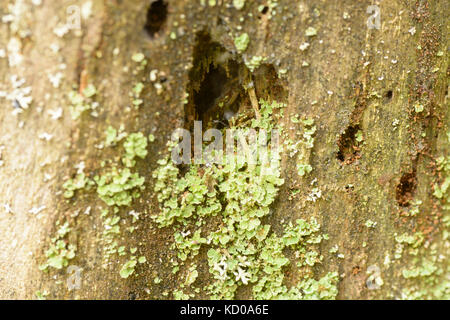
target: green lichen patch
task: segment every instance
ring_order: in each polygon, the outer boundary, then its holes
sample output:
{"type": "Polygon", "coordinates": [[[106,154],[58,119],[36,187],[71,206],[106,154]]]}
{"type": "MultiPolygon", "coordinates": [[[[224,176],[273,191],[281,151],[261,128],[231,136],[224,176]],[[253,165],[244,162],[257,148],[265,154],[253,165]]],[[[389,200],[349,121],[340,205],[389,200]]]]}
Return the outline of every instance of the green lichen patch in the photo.
{"type": "Polygon", "coordinates": [[[438,242],[443,240],[444,246],[448,246],[448,228],[450,225],[444,216],[444,229],[442,234],[442,238],[438,239],[432,244],[425,242],[425,237],[420,231],[413,234],[406,233],[394,236],[397,243],[396,251],[394,257],[398,259],[402,258],[402,254],[404,246],[408,246],[408,252],[409,256],[404,258],[409,260],[408,265],[402,269],[401,274],[405,280],[401,294],[402,299],[450,299],[450,283],[448,276],[450,273],[450,266],[446,263],[445,256],[437,253],[438,242]]]}
{"type": "Polygon", "coordinates": [[[234,43],[237,50],[240,53],[244,52],[247,48],[250,41],[249,35],[246,33],[244,33],[234,39],[234,43]]]}
{"type": "Polygon", "coordinates": [[[76,246],[72,244],[68,244],[66,240],[64,240],[65,236],[70,232],[69,223],[67,222],[58,229],[55,237],[51,239],[51,244],[49,249],[44,253],[47,259],[45,264],[39,266],[39,269],[43,271],[48,271],[49,268],[61,269],[68,266],[69,260],[75,258],[76,246]]]}
{"type": "Polygon", "coordinates": [[[105,146],[107,147],[114,146],[127,136],[127,132],[124,132],[124,128],[122,124],[119,129],[119,130],[116,129],[111,126],[109,126],[106,130],[106,135],[105,146]]]}
{"type": "Polygon", "coordinates": [[[245,4],[245,0],[233,0],[233,6],[238,10],[240,10],[244,8],[245,4]]]}
{"type": "Polygon", "coordinates": [[[250,71],[253,72],[260,67],[260,66],[266,59],[265,57],[259,56],[252,56],[249,60],[245,58],[244,59],[245,64],[250,71]]]}
{"type": "Polygon", "coordinates": [[[69,92],[68,97],[71,104],[70,109],[71,116],[73,120],[77,120],[84,112],[88,110],[92,110],[91,115],[96,116],[95,110],[98,106],[98,103],[93,100],[93,99],[97,92],[94,85],[90,84],[83,90],[81,94],[76,91],[69,92]]]}
{"type": "Polygon", "coordinates": [[[139,189],[143,189],[143,185],[146,178],[140,177],[138,173],[132,173],[129,168],[119,169],[113,168],[112,171],[106,173],[100,176],[95,176],[94,179],[97,185],[97,193],[102,200],[109,206],[129,206],[133,199],[140,197],[139,189]]]}
{"type": "Polygon", "coordinates": [[[63,194],[64,198],[72,198],[77,190],[85,189],[89,189],[93,184],[92,180],[86,177],[87,176],[83,173],[78,173],[74,179],[69,179],[62,185],[65,190],[63,194]]]}
{"type": "MultiPolygon", "coordinates": [[[[142,256],[138,258],[136,256],[132,255],[128,261],[123,265],[119,273],[122,278],[127,278],[135,272],[135,267],[139,264],[137,263],[142,264],[146,262],[146,257],[142,256]]],[[[132,248],[130,251],[132,254],[136,252],[137,248],[132,248]]]]}
{"type": "MultiPolygon", "coordinates": [[[[450,237],[450,215],[448,214],[450,207],[450,197],[449,193],[450,177],[450,158],[443,156],[437,159],[438,180],[433,187],[433,195],[440,200],[444,211],[442,219],[442,234],[435,234],[435,241],[430,245],[429,241],[425,242],[423,233],[418,232],[412,235],[404,234],[395,238],[398,243],[396,254],[396,259],[401,256],[402,245],[406,244],[411,247],[409,253],[412,257],[412,260],[407,267],[403,268],[402,275],[406,282],[402,294],[402,299],[438,299],[446,300],[450,299],[450,283],[449,278],[450,270],[450,266],[447,261],[445,254],[437,254],[444,251],[437,246],[441,245],[445,252],[450,245],[448,240],[450,237]],[[426,247],[421,244],[426,243],[426,247]]],[[[422,203],[420,202],[417,207],[422,203]]]]}
{"type": "Polygon", "coordinates": [[[305,35],[308,37],[312,37],[317,35],[317,30],[313,27],[308,27],[305,31],[305,35]]]}
{"type": "MultiPolygon", "coordinates": [[[[140,132],[127,134],[122,126],[117,130],[109,125],[106,131],[106,137],[105,146],[114,147],[125,138],[123,145],[124,152],[121,163],[112,163],[110,167],[105,167],[105,162],[102,162],[102,167],[94,178],[90,179],[81,171],[72,179],[67,180],[63,186],[65,190],[64,197],[71,198],[78,189],[88,191],[94,186],[98,197],[111,208],[102,210],[101,216],[104,228],[101,240],[103,247],[103,256],[102,267],[106,269],[111,262],[111,257],[116,254],[120,256],[126,255],[125,246],[119,246],[118,238],[121,234],[120,223],[119,207],[130,206],[133,200],[140,197],[140,191],[144,189],[145,178],[140,176],[138,172],[132,172],[136,162],[136,158],[144,159],[147,155],[147,137],[140,132]]],[[[65,234],[56,239],[52,239],[53,245],[47,252],[48,262],[41,269],[45,269],[49,266],[60,268],[67,265],[67,261],[73,257],[75,248],[71,245],[66,246],[66,242],[61,239],[65,234]]],[[[144,263],[145,257],[137,258],[133,256],[122,268],[119,274],[123,277],[133,273],[135,262],[144,263]]],[[[137,221],[138,214],[133,211],[133,223],[137,221]]],[[[126,230],[132,233],[136,227],[132,226],[126,230]]]]}
{"type": "Polygon", "coordinates": [[[103,210],[101,216],[103,224],[103,231],[101,239],[103,248],[102,266],[105,270],[110,262],[111,257],[117,254],[120,256],[125,255],[125,246],[119,246],[117,239],[121,232],[120,227],[120,222],[121,218],[118,214],[119,211],[117,207],[114,207],[111,214],[107,209],[103,210]]]}
{"type": "Polygon", "coordinates": [[[413,262],[412,266],[407,267],[402,270],[402,276],[408,281],[402,291],[402,298],[410,300],[413,299],[433,299],[446,300],[450,299],[450,282],[448,279],[448,274],[450,274],[450,267],[446,264],[442,265],[442,259],[433,254],[432,256],[421,258],[416,258],[413,262]]]}
{"type": "Polygon", "coordinates": [[[137,157],[144,159],[147,154],[147,138],[140,132],[136,133],[133,133],[129,135],[124,143],[124,147],[126,152],[122,160],[126,167],[134,167],[136,163],[134,159],[137,157]]]}
{"type": "MultiPolygon", "coordinates": [[[[137,172],[132,172],[130,168],[134,167],[136,163],[135,158],[139,158],[144,159],[147,154],[147,138],[141,132],[129,134],[123,144],[125,151],[122,161],[126,168],[120,168],[114,167],[102,174],[94,177],[94,180],[97,186],[97,195],[109,206],[129,206],[133,199],[140,197],[139,189],[141,191],[144,187],[145,178],[140,176],[137,172]]],[[[112,128],[108,128],[107,133],[107,141],[110,145],[118,140],[117,132],[112,128]]]]}
{"type": "Polygon", "coordinates": [[[122,278],[127,278],[132,274],[134,273],[135,267],[137,263],[138,262],[134,259],[130,259],[132,260],[127,261],[122,267],[119,273],[122,278]]]}
{"type": "Polygon", "coordinates": [[[443,177],[441,183],[434,183],[434,190],[433,194],[436,198],[440,199],[443,203],[444,209],[450,210],[450,172],[450,157],[446,157],[442,156],[437,159],[437,166],[438,170],[442,173],[443,177]]]}
{"type": "Polygon", "coordinates": [[[143,104],[143,100],[141,98],[141,93],[142,93],[144,88],[144,84],[141,82],[139,82],[135,84],[130,93],[130,97],[132,98],[132,104],[136,107],[138,107],[143,104]]]}
{"type": "Polygon", "coordinates": [[[46,298],[49,294],[49,292],[45,290],[41,292],[40,290],[39,290],[35,292],[35,295],[38,300],[46,300],[46,298]]]}
{"type": "Polygon", "coordinates": [[[310,163],[310,159],[311,150],[314,146],[314,135],[316,131],[316,127],[313,119],[305,119],[300,121],[303,125],[303,129],[302,138],[297,143],[288,145],[288,147],[291,156],[298,152],[297,161],[297,169],[298,175],[302,177],[311,172],[313,168],[310,163]]]}
{"type": "MultiPolygon", "coordinates": [[[[319,233],[320,226],[315,220],[307,221],[302,219],[284,226],[284,234],[279,236],[272,231],[271,225],[265,223],[265,217],[270,215],[273,204],[284,181],[281,177],[280,155],[269,147],[272,136],[268,136],[267,146],[273,160],[270,164],[264,163],[259,159],[255,165],[244,161],[231,161],[229,153],[222,164],[191,165],[184,175],[176,165],[167,156],[158,161],[158,168],[152,173],[156,181],[154,188],[160,207],[160,212],[151,218],[162,228],[172,227],[174,231],[172,249],[176,250],[178,259],[173,265],[176,273],[180,266],[200,253],[201,248],[206,248],[211,282],[202,288],[214,299],[233,299],[239,286],[252,285],[253,299],[327,299],[334,298],[337,293],[336,285],[338,278],[336,273],[330,272],[318,280],[314,279],[312,269],[323,258],[314,248],[326,237],[319,233]],[[294,259],[302,277],[298,283],[289,288],[284,282],[284,275],[292,260],[285,255],[285,248],[294,251],[294,259]],[[213,220],[214,228],[202,226],[210,225],[213,220]]],[[[255,129],[263,129],[269,132],[276,127],[277,121],[282,115],[283,104],[261,100],[259,106],[260,118],[252,120],[250,126],[255,129]]],[[[312,123],[308,120],[305,132],[305,140],[311,143],[312,123]]],[[[188,298],[186,294],[180,291],[175,298],[188,298]]],[[[170,151],[174,144],[169,144],[170,151]]]]}
{"type": "Polygon", "coordinates": [[[138,63],[142,63],[144,61],[145,57],[145,55],[143,53],[139,52],[138,53],[134,53],[131,58],[134,62],[138,63]]]}

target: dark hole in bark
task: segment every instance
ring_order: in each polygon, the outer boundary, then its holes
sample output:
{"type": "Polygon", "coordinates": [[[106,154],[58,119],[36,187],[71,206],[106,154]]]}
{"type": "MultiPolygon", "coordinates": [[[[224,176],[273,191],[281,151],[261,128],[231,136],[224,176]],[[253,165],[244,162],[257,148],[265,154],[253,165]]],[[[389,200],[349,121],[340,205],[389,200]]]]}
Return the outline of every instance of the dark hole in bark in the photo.
{"type": "Polygon", "coordinates": [[[346,164],[350,164],[358,157],[359,153],[358,143],[356,140],[356,134],[360,129],[359,125],[352,125],[347,128],[343,134],[339,137],[338,144],[339,150],[337,154],[337,159],[346,164]]]}
{"type": "Polygon", "coordinates": [[[403,174],[401,178],[399,183],[396,188],[396,199],[399,205],[403,207],[407,207],[410,205],[410,201],[413,199],[413,195],[416,189],[417,185],[417,181],[415,172],[414,171],[412,172],[403,174]]]}
{"type": "Polygon", "coordinates": [[[259,16],[257,16],[260,21],[263,17],[264,16],[269,12],[269,8],[266,6],[259,12],[261,13],[257,15],[259,16]]]}
{"type": "Polygon", "coordinates": [[[390,90],[386,92],[385,97],[389,100],[391,100],[393,96],[393,92],[394,91],[390,90]]]}
{"type": "Polygon", "coordinates": [[[208,122],[215,121],[215,127],[219,129],[223,128],[220,110],[216,105],[218,101],[217,101],[221,96],[226,94],[228,82],[230,81],[224,68],[219,66],[214,67],[212,63],[209,67],[209,72],[204,77],[204,79],[201,84],[200,90],[193,95],[197,120],[203,120],[204,125],[208,125],[208,122]]]}
{"type": "Polygon", "coordinates": [[[147,18],[146,23],[144,28],[149,36],[153,38],[158,35],[164,24],[167,18],[167,10],[168,4],[161,0],[159,0],[152,3],[147,13],[147,18]]]}
{"type": "Polygon", "coordinates": [[[239,70],[239,65],[232,57],[231,53],[227,52],[226,49],[216,42],[212,41],[211,37],[204,32],[197,35],[197,41],[194,50],[194,58],[193,67],[189,73],[188,98],[188,102],[185,107],[185,128],[193,132],[193,121],[202,121],[202,125],[203,131],[209,127],[213,127],[217,129],[222,129],[228,125],[227,121],[224,116],[225,109],[237,106],[244,89],[239,84],[238,78],[239,70]],[[232,103],[230,101],[233,95],[234,99],[232,103]]]}
{"type": "MultiPolygon", "coordinates": [[[[197,34],[193,55],[193,66],[189,73],[189,82],[186,89],[188,95],[184,110],[184,128],[192,133],[190,137],[194,137],[195,121],[201,121],[203,133],[212,128],[220,130],[234,126],[248,127],[255,116],[248,87],[250,87],[249,81],[253,83],[254,93],[257,98],[272,102],[273,100],[281,102],[285,101],[287,95],[279,79],[276,71],[272,65],[263,64],[251,74],[239,56],[226,50],[220,43],[213,41],[208,33],[204,31],[197,34]]],[[[194,139],[191,138],[192,149],[190,154],[194,154],[194,139]]],[[[222,143],[226,143],[225,136],[222,143]]]]}

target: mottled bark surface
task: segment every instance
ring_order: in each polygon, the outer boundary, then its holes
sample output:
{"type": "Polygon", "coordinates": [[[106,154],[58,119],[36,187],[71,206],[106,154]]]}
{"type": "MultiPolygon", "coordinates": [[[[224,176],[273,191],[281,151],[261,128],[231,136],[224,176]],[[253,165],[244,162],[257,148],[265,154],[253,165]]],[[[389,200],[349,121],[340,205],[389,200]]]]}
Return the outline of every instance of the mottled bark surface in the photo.
{"type": "MultiPolygon", "coordinates": [[[[208,45],[218,45],[240,63],[254,56],[266,57],[265,64],[254,72],[263,89],[287,104],[283,123],[293,140],[300,125],[290,121],[294,115],[313,118],[317,126],[314,146],[309,157],[313,171],[305,177],[298,177],[295,160],[285,156],[282,169],[285,181],[273,206],[269,222],[275,230],[282,220],[315,217],[330,239],[319,246],[324,259],[314,270],[318,276],[334,270],[340,274],[338,299],[407,298],[418,292],[430,298],[438,282],[447,286],[446,294],[437,297],[448,298],[449,266],[446,233],[444,201],[433,196],[435,183],[442,183],[446,176],[436,168],[436,158],[449,155],[448,42],[450,9],[448,1],[320,1],[246,1],[243,9],[236,10],[231,1],[167,1],[167,17],[160,11],[146,17],[151,1],[94,0],[90,1],[44,1],[38,6],[30,0],[7,0],[0,3],[0,16],[13,16],[0,24],[0,48],[6,51],[0,62],[0,91],[13,92],[11,76],[26,79],[22,87],[32,86],[32,100],[27,110],[14,115],[14,99],[0,98],[0,224],[0,297],[4,299],[35,298],[35,291],[48,292],[47,298],[116,299],[173,299],[172,293],[184,280],[183,276],[171,274],[171,229],[159,229],[149,217],[160,212],[153,190],[152,174],[173,130],[182,126],[188,115],[190,102],[185,106],[186,93],[193,89],[196,50],[206,51],[208,45]],[[145,179],[145,189],[131,206],[120,209],[120,234],[116,240],[128,249],[137,248],[136,256],[146,256],[147,263],[137,265],[134,276],[123,279],[118,273],[128,257],[116,255],[103,269],[104,249],[102,209],[108,207],[92,192],[78,192],[69,201],[63,197],[62,184],[77,173],[76,165],[84,162],[84,173],[92,179],[98,173],[102,161],[116,161],[121,158],[122,147],[99,149],[109,125],[117,129],[121,124],[128,133],[154,134],[155,141],[149,143],[146,159],[137,161],[136,169],[145,179]],[[44,273],[37,268],[45,262],[45,252],[57,229],[56,221],[68,221],[71,228],[66,240],[77,245],[76,255],[68,264],[83,268],[81,289],[68,290],[66,284],[69,275],[65,268],[44,273]],[[93,83],[96,88],[97,115],[86,111],[76,121],[70,116],[68,93],[93,83]],[[82,8],[81,30],[71,30],[59,37],[57,28],[66,23],[70,4],[82,8]],[[423,263],[431,260],[436,268],[430,282],[427,275],[405,278],[403,272],[423,263]],[[377,3],[381,11],[381,29],[368,29],[366,7],[377,3]],[[245,31],[251,40],[243,55],[236,53],[234,38],[245,31]],[[135,109],[130,93],[138,81],[143,83],[142,104],[135,109]],[[395,236],[419,234],[424,238],[417,247],[404,243],[395,236]],[[135,53],[144,53],[147,64],[141,68],[132,58],[135,53]],[[308,196],[317,186],[322,196],[316,201],[308,201],[308,196]],[[382,281],[375,285],[369,277],[374,269],[382,281]],[[129,214],[132,209],[140,213],[139,220],[133,223],[129,214]],[[304,32],[309,27],[316,29],[317,35],[307,37],[304,32]],[[59,71],[63,76],[58,84],[50,81],[59,71]],[[410,214],[420,199],[419,213],[410,214]],[[62,107],[62,118],[51,115],[62,107]],[[310,45],[304,50],[298,49],[305,41],[310,45]],[[400,245],[405,252],[396,260],[400,245]],[[209,42],[198,43],[206,34],[209,42]],[[138,228],[133,233],[126,231],[131,226],[138,228]],[[149,75],[155,69],[156,80],[149,75]],[[92,2],[90,13],[86,4],[92,2]],[[15,63],[19,54],[23,60],[15,63]]],[[[200,288],[208,281],[208,266],[199,254],[198,259],[200,288]]],[[[249,298],[249,291],[243,288],[237,292],[237,298],[249,298]]],[[[208,298],[202,291],[196,298],[208,298]]],[[[287,282],[296,280],[286,275],[287,282]]]]}

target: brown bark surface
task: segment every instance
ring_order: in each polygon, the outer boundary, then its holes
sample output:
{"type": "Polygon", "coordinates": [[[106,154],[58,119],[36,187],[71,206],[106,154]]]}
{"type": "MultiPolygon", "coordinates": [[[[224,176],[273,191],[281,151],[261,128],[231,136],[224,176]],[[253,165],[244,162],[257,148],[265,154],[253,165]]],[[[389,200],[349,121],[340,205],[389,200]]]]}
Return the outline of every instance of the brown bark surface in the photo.
{"type": "MultiPolygon", "coordinates": [[[[407,298],[405,291],[422,293],[429,298],[437,283],[447,286],[447,293],[433,298],[449,298],[448,225],[444,201],[433,196],[435,184],[444,181],[446,175],[437,169],[436,158],[449,155],[448,36],[450,10],[448,1],[357,1],[353,0],[275,1],[245,1],[244,9],[236,10],[230,1],[167,0],[167,15],[159,11],[147,15],[152,1],[131,0],[53,1],[8,0],[0,2],[0,16],[12,15],[12,21],[0,22],[0,48],[7,53],[0,61],[0,91],[13,92],[11,77],[16,76],[32,88],[30,107],[15,115],[14,101],[0,97],[0,213],[0,299],[35,299],[35,291],[48,292],[47,299],[173,299],[172,293],[185,279],[171,273],[172,230],[157,228],[150,216],[159,213],[152,175],[174,129],[182,126],[189,116],[192,99],[185,104],[186,94],[201,82],[191,75],[208,46],[219,46],[239,63],[254,56],[265,57],[264,65],[254,72],[256,85],[287,104],[283,122],[293,140],[298,126],[289,121],[295,115],[313,118],[317,126],[314,147],[308,157],[313,170],[307,177],[298,177],[295,161],[285,156],[282,170],[285,183],[279,192],[269,223],[276,229],[282,220],[315,217],[330,239],[319,246],[324,259],[314,271],[318,276],[330,271],[339,272],[338,299],[407,298]],[[146,159],[137,161],[136,169],[145,179],[145,189],[130,207],[121,209],[121,234],[116,240],[127,249],[137,247],[137,256],[146,256],[147,263],[136,266],[136,276],[122,279],[119,272],[127,257],[116,256],[103,268],[104,252],[102,208],[108,207],[92,192],[78,192],[69,200],[63,197],[63,183],[76,174],[78,164],[84,162],[84,171],[91,179],[96,175],[103,161],[117,161],[121,156],[121,147],[100,149],[107,128],[121,126],[128,132],[141,132],[146,136],[153,134],[156,141],[149,143],[146,159]],[[81,289],[68,290],[66,283],[69,276],[66,268],[46,273],[39,270],[50,242],[58,228],[57,221],[68,221],[71,228],[66,240],[77,245],[76,256],[68,263],[83,268],[81,289]],[[86,110],[77,121],[71,118],[68,93],[95,84],[98,105],[93,116],[86,110]],[[401,245],[395,235],[419,233],[424,235],[416,255],[404,253],[398,260],[394,258],[401,245]],[[81,29],[58,36],[54,29],[67,23],[69,5],[77,5],[82,9],[81,29]],[[433,260],[437,270],[431,282],[426,275],[405,279],[403,271],[422,264],[424,260],[433,260]],[[381,15],[381,29],[368,29],[367,6],[379,4],[381,15]],[[250,36],[249,46],[243,54],[237,54],[233,39],[244,32],[250,36]],[[142,105],[135,109],[130,93],[137,82],[143,82],[142,105]],[[370,270],[378,270],[384,285],[370,291],[370,270]],[[142,52],[148,63],[140,69],[131,57],[142,52]],[[317,185],[322,197],[313,203],[306,198],[317,185]],[[418,215],[407,214],[418,200],[422,201],[418,215]],[[58,87],[48,79],[59,72],[63,75],[58,87]],[[137,224],[131,221],[130,210],[141,213],[137,224]],[[309,38],[304,31],[313,26],[318,34],[309,38]],[[54,119],[51,112],[62,108],[62,118],[54,119]],[[150,72],[156,69],[157,81],[150,80],[150,72]],[[424,106],[422,113],[414,111],[418,102],[424,106]],[[305,51],[298,48],[305,42],[311,44],[305,51]],[[376,222],[375,227],[366,227],[368,220],[376,222]],[[18,55],[23,56],[20,64],[13,63],[18,55]],[[138,227],[133,233],[125,231],[130,226],[138,227]],[[89,15],[86,5],[89,1],[93,5],[89,15]],[[261,4],[269,9],[258,10],[261,4]],[[329,251],[337,245],[338,252],[329,251]]],[[[198,257],[200,287],[208,282],[207,263],[198,257]]],[[[249,298],[249,290],[243,288],[237,292],[237,298],[249,298]]],[[[404,252],[416,249],[404,244],[404,252]]],[[[295,280],[287,274],[287,283],[295,280]]],[[[202,292],[195,297],[208,298],[202,292]]]]}

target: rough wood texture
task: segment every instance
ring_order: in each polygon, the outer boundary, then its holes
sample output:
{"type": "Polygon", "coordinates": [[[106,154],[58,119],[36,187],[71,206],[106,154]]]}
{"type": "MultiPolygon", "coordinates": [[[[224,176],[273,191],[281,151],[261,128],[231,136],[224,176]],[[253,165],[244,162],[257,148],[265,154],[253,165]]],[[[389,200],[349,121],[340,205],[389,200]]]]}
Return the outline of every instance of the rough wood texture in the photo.
{"type": "MultiPolygon", "coordinates": [[[[294,114],[314,118],[318,128],[310,160],[313,170],[305,179],[298,177],[293,159],[283,159],[283,175],[286,181],[279,194],[270,222],[276,229],[281,219],[315,217],[330,238],[320,246],[324,261],[314,270],[319,276],[333,269],[340,274],[338,299],[405,298],[404,290],[411,287],[414,292],[432,290],[425,276],[406,280],[401,273],[426,258],[436,257],[441,279],[448,281],[448,241],[443,238],[445,212],[440,201],[433,196],[433,184],[443,178],[436,169],[436,157],[449,155],[448,61],[449,1],[380,1],[381,25],[380,30],[367,28],[369,1],[299,1],[279,0],[270,17],[257,9],[267,1],[247,1],[241,11],[232,7],[232,1],[218,0],[214,6],[196,0],[168,1],[167,16],[159,32],[152,37],[144,30],[150,1],[93,0],[91,14],[82,19],[82,30],[71,30],[61,38],[53,32],[57,24],[66,22],[68,5],[81,5],[87,1],[43,1],[39,6],[30,1],[9,0],[0,3],[0,16],[8,15],[13,4],[27,8],[12,22],[0,23],[0,49],[7,49],[13,37],[18,39],[23,60],[19,65],[10,66],[11,49],[0,61],[1,90],[11,91],[10,77],[14,75],[27,80],[24,86],[32,86],[33,103],[20,115],[13,115],[12,102],[0,97],[0,140],[2,165],[0,171],[0,298],[34,298],[37,290],[50,292],[47,298],[118,299],[151,299],[172,298],[170,293],[183,280],[170,272],[171,229],[157,229],[149,217],[159,211],[153,192],[151,175],[170,135],[185,119],[185,94],[191,86],[189,72],[194,66],[194,50],[199,32],[208,33],[212,40],[230,52],[235,52],[234,37],[245,31],[251,39],[243,57],[264,56],[267,67],[259,80],[269,82],[266,87],[281,86],[286,98],[285,125],[293,139],[298,128],[290,120],[294,114]],[[99,149],[94,147],[104,141],[106,128],[111,125],[117,128],[123,123],[126,132],[152,133],[157,139],[149,145],[147,158],[139,160],[136,168],[146,179],[146,188],[132,206],[120,211],[124,218],[132,209],[141,213],[135,233],[125,231],[131,222],[123,218],[119,244],[138,248],[136,255],[145,255],[148,263],[137,266],[138,277],[120,278],[119,271],[126,257],[115,257],[107,269],[101,268],[103,255],[101,208],[106,205],[91,193],[78,194],[71,200],[63,199],[62,184],[76,173],[75,165],[84,160],[86,175],[95,176],[102,160],[120,158],[119,148],[99,149]],[[81,289],[68,291],[66,269],[44,273],[37,268],[45,261],[44,253],[57,228],[54,223],[64,217],[70,222],[69,241],[77,245],[76,257],[69,263],[83,268],[81,289]],[[77,121],[70,117],[68,95],[74,86],[86,86],[86,82],[95,84],[98,118],[85,113],[77,121]],[[406,253],[397,261],[394,256],[399,244],[394,235],[413,234],[423,232],[424,240],[415,257],[406,253]],[[132,107],[129,93],[138,81],[144,82],[143,103],[138,109],[132,107]],[[377,267],[384,284],[377,290],[367,289],[368,269],[377,267]],[[149,72],[155,69],[164,72],[161,94],[149,79],[149,72]],[[137,70],[131,56],[142,51],[148,62],[143,70],[137,70]],[[306,201],[314,180],[323,196],[316,202],[306,201]],[[58,88],[53,87],[47,76],[59,72],[64,75],[58,88]],[[416,200],[422,200],[417,216],[405,216],[416,200]],[[62,119],[53,120],[48,112],[61,107],[63,111],[62,119]],[[317,31],[317,36],[305,37],[305,30],[312,25],[317,31]],[[413,110],[417,101],[423,102],[425,110],[419,114],[413,110]],[[298,49],[305,41],[311,44],[305,51],[298,49]],[[342,258],[329,250],[337,245],[342,258]],[[368,220],[376,222],[375,228],[365,227],[368,220]],[[44,133],[54,136],[48,141],[39,136],[44,133]],[[40,207],[45,208],[35,215],[29,210],[40,207]],[[23,30],[30,30],[29,36],[20,37],[23,30]],[[362,135],[363,142],[356,141],[358,130],[362,135]],[[301,190],[289,200],[293,189],[301,190]],[[82,214],[90,206],[90,215],[82,214]],[[50,49],[57,43],[59,51],[50,49]],[[157,275],[162,283],[153,282],[157,275]]],[[[206,281],[207,263],[199,261],[200,282],[206,281]]],[[[248,290],[238,290],[238,298],[248,298],[248,290]]]]}

